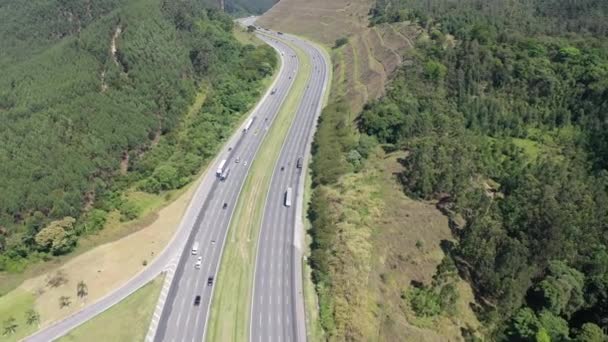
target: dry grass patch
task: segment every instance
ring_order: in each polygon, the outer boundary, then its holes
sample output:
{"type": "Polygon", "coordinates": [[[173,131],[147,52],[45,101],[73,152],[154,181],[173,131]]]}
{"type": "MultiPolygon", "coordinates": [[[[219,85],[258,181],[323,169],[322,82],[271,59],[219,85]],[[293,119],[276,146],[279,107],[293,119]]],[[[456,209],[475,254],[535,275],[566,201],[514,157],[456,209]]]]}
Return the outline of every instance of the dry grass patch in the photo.
{"type": "MultiPolygon", "coordinates": [[[[171,238],[180,221],[196,186],[191,186],[172,203],[159,211],[149,215],[144,221],[152,220],[149,224],[142,228],[140,222],[129,228],[139,230],[119,240],[99,246],[70,259],[65,263],[47,270],[47,272],[25,281],[16,289],[5,295],[1,299],[9,301],[26,293],[33,297],[30,308],[34,308],[40,315],[41,326],[45,326],[52,322],[63,318],[75,312],[88,303],[94,302],[116,288],[123,284],[143,268],[144,260],[149,262],[162,251],[171,238]],[[59,269],[65,279],[56,287],[49,284],[49,280],[55,276],[59,269]],[[81,280],[87,285],[87,295],[79,298],[77,294],[77,285],[81,280]],[[69,306],[60,307],[59,299],[63,296],[69,297],[69,306]]],[[[100,232],[104,239],[122,235],[125,230],[120,228],[121,224],[111,224],[119,220],[116,213],[109,218],[108,228],[100,232]]],[[[0,304],[0,312],[7,308],[0,304]]],[[[93,240],[95,236],[87,238],[93,240]]]]}
{"type": "Polygon", "coordinates": [[[430,283],[437,267],[445,255],[441,246],[453,241],[446,217],[437,210],[434,204],[413,200],[404,195],[394,175],[402,171],[402,166],[396,161],[400,154],[393,154],[375,163],[383,170],[379,183],[383,195],[385,212],[378,224],[373,237],[375,254],[372,268],[374,271],[370,277],[370,285],[374,290],[377,303],[377,315],[380,319],[379,340],[388,341],[396,340],[453,341],[462,340],[460,327],[478,328],[479,324],[468,303],[474,302],[472,290],[467,283],[459,279],[456,284],[460,298],[456,304],[457,317],[449,317],[443,314],[432,318],[420,318],[416,316],[402,296],[412,281],[426,284],[430,283]]]}
{"type": "Polygon", "coordinates": [[[161,275],[119,303],[98,316],[78,327],[65,336],[59,339],[60,342],[119,341],[144,341],[156,304],[159,295],[163,284],[164,276],[161,275]]]}

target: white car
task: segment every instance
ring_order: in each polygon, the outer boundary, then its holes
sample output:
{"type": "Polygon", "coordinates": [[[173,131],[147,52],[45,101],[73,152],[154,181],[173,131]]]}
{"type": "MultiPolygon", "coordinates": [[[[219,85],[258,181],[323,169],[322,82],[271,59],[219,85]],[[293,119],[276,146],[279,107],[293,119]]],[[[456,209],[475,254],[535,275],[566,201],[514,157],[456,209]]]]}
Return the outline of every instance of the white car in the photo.
{"type": "Polygon", "coordinates": [[[195,264],[195,269],[200,269],[202,264],[202,256],[199,256],[197,259],[196,263],[195,264]]]}

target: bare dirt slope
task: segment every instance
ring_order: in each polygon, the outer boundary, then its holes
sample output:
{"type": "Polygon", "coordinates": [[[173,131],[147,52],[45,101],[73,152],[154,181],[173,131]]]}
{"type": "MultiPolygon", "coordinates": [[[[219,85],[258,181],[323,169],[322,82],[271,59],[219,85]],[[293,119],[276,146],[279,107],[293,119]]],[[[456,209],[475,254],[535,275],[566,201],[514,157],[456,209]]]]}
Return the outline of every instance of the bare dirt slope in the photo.
{"type": "Polygon", "coordinates": [[[336,40],[343,37],[348,38],[348,44],[331,51],[334,64],[334,80],[332,94],[343,95],[348,101],[353,112],[358,112],[366,102],[382,95],[388,79],[400,63],[407,59],[407,54],[412,43],[419,33],[415,26],[407,24],[384,24],[369,28],[368,14],[374,0],[282,0],[257,21],[261,26],[304,36],[321,43],[331,50],[336,40]]]}

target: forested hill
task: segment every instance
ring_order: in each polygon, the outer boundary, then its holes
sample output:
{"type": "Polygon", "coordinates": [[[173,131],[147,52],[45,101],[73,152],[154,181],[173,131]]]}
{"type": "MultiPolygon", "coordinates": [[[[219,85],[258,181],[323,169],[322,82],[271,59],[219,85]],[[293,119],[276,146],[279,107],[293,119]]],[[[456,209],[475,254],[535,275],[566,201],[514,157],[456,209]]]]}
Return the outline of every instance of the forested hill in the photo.
{"type": "Polygon", "coordinates": [[[19,270],[26,260],[71,251],[79,235],[101,229],[109,212],[119,209],[125,221],[137,216],[136,208],[122,197],[122,191],[131,188],[155,193],[180,187],[189,182],[205,160],[214,155],[219,144],[260,93],[261,79],[270,75],[276,64],[275,52],[269,47],[243,46],[232,35],[233,19],[200,1],[136,0],[46,0],[20,1],[0,0],[0,138],[0,270],[19,270]],[[187,110],[200,88],[205,90],[203,108],[185,118],[187,110]]]}
{"type": "MultiPolygon", "coordinates": [[[[384,97],[367,105],[357,120],[361,137],[356,142],[342,138],[342,134],[317,137],[318,151],[313,166],[315,183],[333,185],[338,177],[356,169],[369,152],[370,141],[378,141],[386,151],[403,150],[403,171],[397,175],[409,197],[431,201],[448,217],[456,243],[443,246],[462,277],[470,283],[478,299],[475,311],[485,327],[475,331],[463,328],[465,341],[484,335],[489,341],[607,341],[608,317],[608,2],[601,0],[515,0],[379,0],[370,12],[371,24],[411,21],[422,29],[412,62],[403,65],[392,81],[384,97]],[[337,140],[340,151],[325,151],[325,143],[337,140]]],[[[333,311],[332,292],[347,282],[326,271],[333,265],[347,262],[331,253],[339,248],[342,222],[329,221],[327,195],[317,190],[312,200],[324,201],[312,209],[314,239],[312,261],[320,291],[323,324],[338,341],[345,333],[334,327],[344,325],[347,313],[333,311]]],[[[403,307],[412,308],[418,317],[427,320],[440,315],[458,321],[459,314],[447,309],[454,293],[447,296],[434,279],[433,284],[415,284],[416,289],[403,293],[403,307]]],[[[338,122],[340,134],[346,127],[338,122]]]]}

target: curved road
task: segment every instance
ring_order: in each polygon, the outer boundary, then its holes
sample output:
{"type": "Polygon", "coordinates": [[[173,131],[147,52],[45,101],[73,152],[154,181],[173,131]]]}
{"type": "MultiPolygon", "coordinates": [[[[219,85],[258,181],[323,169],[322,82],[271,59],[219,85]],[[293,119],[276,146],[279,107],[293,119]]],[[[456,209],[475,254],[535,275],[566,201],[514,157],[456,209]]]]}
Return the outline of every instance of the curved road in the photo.
{"type": "Polygon", "coordinates": [[[177,267],[166,297],[156,332],[151,331],[155,341],[200,341],[204,339],[214,284],[208,285],[208,277],[216,276],[220,263],[225,239],[235,205],[252,161],[269,127],[273,121],[290,89],[298,69],[299,62],[292,48],[280,40],[288,40],[305,51],[313,61],[313,70],[296,116],[284,145],[277,165],[290,164],[282,173],[274,172],[266,205],[262,230],[259,241],[254,288],[256,292],[252,305],[251,338],[257,340],[297,340],[305,340],[305,322],[301,284],[301,254],[302,232],[301,223],[303,171],[295,168],[296,159],[303,156],[305,168],[315,123],[320,111],[322,98],[328,81],[328,60],[318,49],[306,42],[290,36],[275,36],[269,31],[260,37],[280,53],[281,67],[277,79],[249,116],[254,122],[246,132],[241,128],[231,137],[200,183],[172,240],[158,257],[123,286],[74,314],[27,337],[25,341],[52,341],[66,334],[71,330],[124,299],[176,263],[177,267]],[[285,186],[292,186],[295,206],[288,208],[277,205],[280,197],[284,198],[285,186]],[[230,173],[226,180],[217,179],[215,172],[221,159],[226,159],[230,173]],[[278,279],[273,290],[260,287],[267,279],[278,279]],[[273,323],[272,316],[283,315],[290,323],[273,323]],[[200,244],[197,255],[190,253],[195,240],[200,244]],[[254,325],[256,317],[269,317],[266,321],[254,325]],[[202,259],[200,270],[194,267],[196,260],[201,255],[202,259]],[[281,266],[271,263],[275,252],[281,266]],[[193,304],[195,296],[201,296],[200,305],[193,304]],[[278,227],[284,227],[285,231],[277,235],[278,227]],[[272,305],[274,295],[279,295],[272,305]]]}
{"type": "Polygon", "coordinates": [[[265,206],[257,252],[250,319],[250,342],[306,341],[305,318],[302,289],[302,246],[303,242],[302,203],[305,170],[316,123],[322,108],[323,97],[329,80],[329,61],[320,49],[303,40],[288,35],[276,35],[286,39],[299,48],[309,57],[312,67],[304,94],[274,170],[265,206]],[[287,192],[287,188],[291,188],[291,199],[287,192]],[[287,200],[292,201],[291,205],[286,205],[287,200]]]}
{"type": "Polygon", "coordinates": [[[197,221],[183,252],[160,317],[159,323],[154,341],[202,341],[204,337],[216,278],[210,285],[208,279],[217,275],[224,244],[234,209],[252,161],[270,125],[279,111],[284,98],[294,81],[294,77],[298,70],[299,63],[294,51],[284,43],[262,36],[260,37],[279,51],[283,61],[283,66],[278,78],[275,94],[268,97],[254,112],[255,119],[249,131],[244,133],[227,157],[227,167],[231,169],[229,177],[224,181],[217,181],[214,186],[214,190],[203,204],[202,214],[197,221]],[[191,247],[195,242],[199,243],[199,252],[194,256],[191,247]],[[202,264],[200,269],[195,268],[196,259],[202,255],[202,264]],[[194,305],[195,296],[200,296],[200,304],[194,305]],[[222,209],[225,202],[228,207],[222,209]],[[239,163],[235,162],[239,157],[239,163]]]}

